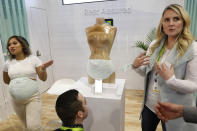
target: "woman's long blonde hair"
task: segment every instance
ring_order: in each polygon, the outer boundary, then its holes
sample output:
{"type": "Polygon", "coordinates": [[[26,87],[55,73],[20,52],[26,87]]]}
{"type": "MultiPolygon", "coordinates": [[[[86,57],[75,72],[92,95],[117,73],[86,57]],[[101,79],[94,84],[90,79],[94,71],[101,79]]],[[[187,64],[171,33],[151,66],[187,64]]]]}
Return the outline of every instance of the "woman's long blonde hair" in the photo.
{"type": "Polygon", "coordinates": [[[155,49],[159,46],[161,41],[166,35],[163,30],[163,24],[162,26],[163,21],[163,17],[165,12],[168,10],[172,10],[174,11],[182,18],[183,22],[183,29],[177,37],[177,41],[178,43],[177,47],[178,53],[178,57],[183,55],[184,53],[193,41],[194,39],[190,30],[190,17],[189,15],[183,7],[179,5],[175,4],[170,4],[172,5],[167,6],[164,10],[162,14],[162,19],[161,17],[160,22],[157,29],[156,36],[156,43],[151,46],[150,49],[151,54],[153,53],[155,49]]]}

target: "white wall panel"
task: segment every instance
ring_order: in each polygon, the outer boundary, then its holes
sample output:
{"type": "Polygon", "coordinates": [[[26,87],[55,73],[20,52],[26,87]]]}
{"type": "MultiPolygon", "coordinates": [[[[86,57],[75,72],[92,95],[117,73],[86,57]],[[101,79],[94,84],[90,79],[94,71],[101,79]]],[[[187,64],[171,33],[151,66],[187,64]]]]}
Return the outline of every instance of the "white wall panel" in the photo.
{"type": "MultiPolygon", "coordinates": [[[[47,16],[48,12],[47,11],[47,1],[45,0],[26,0],[26,5],[28,20],[28,25],[30,33],[30,41],[32,53],[35,55],[38,50],[40,54],[42,55],[38,57],[41,59],[43,63],[48,61],[51,60],[51,53],[49,37],[48,19],[47,16]]],[[[40,80],[39,79],[41,92],[43,92],[49,88],[53,83],[54,82],[53,77],[53,70],[52,65],[51,67],[47,69],[47,81],[44,82],[40,80]]]]}
{"type": "MultiPolygon", "coordinates": [[[[48,25],[46,11],[42,9],[34,8],[31,7],[31,25],[30,25],[33,29],[32,33],[30,34],[32,47],[35,48],[32,50],[34,55],[38,55],[39,52],[40,56],[38,56],[42,61],[43,63],[48,61],[51,60],[51,56],[50,49],[51,51],[49,44],[49,38],[48,25]]],[[[47,69],[47,80],[43,82],[44,81],[39,80],[41,87],[41,92],[42,92],[48,89],[53,83],[53,78],[52,65],[51,67],[47,69]]]]}
{"type": "Polygon", "coordinates": [[[46,9],[47,7],[47,3],[46,2],[48,1],[44,0],[28,0],[30,4],[31,7],[33,7],[42,9],[46,9]]]}

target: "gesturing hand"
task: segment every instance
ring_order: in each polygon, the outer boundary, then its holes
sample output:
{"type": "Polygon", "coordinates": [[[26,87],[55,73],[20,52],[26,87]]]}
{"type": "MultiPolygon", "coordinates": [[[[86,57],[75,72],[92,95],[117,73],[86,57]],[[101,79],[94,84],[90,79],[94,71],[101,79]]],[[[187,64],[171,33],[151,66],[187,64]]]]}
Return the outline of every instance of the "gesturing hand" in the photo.
{"type": "Polygon", "coordinates": [[[45,69],[47,68],[53,64],[53,60],[51,60],[41,65],[41,69],[43,70],[47,70],[45,69]]]}
{"type": "Polygon", "coordinates": [[[165,63],[163,63],[160,65],[156,63],[155,64],[155,69],[158,74],[164,79],[167,80],[173,76],[174,74],[174,67],[172,64],[169,69],[165,63]]]}
{"type": "Polygon", "coordinates": [[[136,68],[140,67],[140,66],[149,64],[149,56],[146,56],[146,52],[141,53],[139,56],[136,57],[133,63],[133,67],[136,68]]]}
{"type": "Polygon", "coordinates": [[[171,120],[182,116],[183,112],[183,106],[181,105],[179,105],[171,103],[166,103],[168,102],[164,103],[158,102],[158,103],[155,108],[156,113],[158,117],[162,120],[166,122],[169,120],[171,120]]]}

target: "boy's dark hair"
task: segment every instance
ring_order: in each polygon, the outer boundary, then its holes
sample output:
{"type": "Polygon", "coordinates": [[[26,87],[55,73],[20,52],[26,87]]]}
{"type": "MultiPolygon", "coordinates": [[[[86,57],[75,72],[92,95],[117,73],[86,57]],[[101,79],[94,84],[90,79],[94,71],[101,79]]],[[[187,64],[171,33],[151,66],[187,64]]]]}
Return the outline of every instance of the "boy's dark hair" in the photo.
{"type": "Polygon", "coordinates": [[[12,55],[9,51],[9,41],[13,38],[14,38],[19,42],[21,43],[22,49],[25,56],[28,57],[30,54],[31,56],[31,51],[30,50],[28,41],[23,37],[22,36],[18,36],[14,35],[15,36],[11,36],[8,40],[7,43],[8,57],[11,59],[15,59],[15,55],[12,55]]]}
{"type": "Polygon", "coordinates": [[[78,99],[78,94],[79,92],[77,90],[73,89],[68,91],[67,91],[62,94],[59,96],[58,97],[56,103],[56,112],[58,116],[62,121],[64,125],[73,125],[76,118],[76,113],[77,115],[78,111],[84,111],[82,104],[83,103],[79,100],[78,99]]]}

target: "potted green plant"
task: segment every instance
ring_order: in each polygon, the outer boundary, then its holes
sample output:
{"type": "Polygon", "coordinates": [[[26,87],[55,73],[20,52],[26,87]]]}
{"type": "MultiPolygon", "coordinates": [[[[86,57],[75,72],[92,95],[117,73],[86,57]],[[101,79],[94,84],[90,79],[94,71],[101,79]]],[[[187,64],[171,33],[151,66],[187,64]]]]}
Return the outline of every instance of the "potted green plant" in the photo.
{"type": "Polygon", "coordinates": [[[151,42],[155,39],[156,33],[156,28],[153,28],[146,36],[146,37],[145,41],[136,41],[136,42],[134,47],[140,48],[146,51],[148,48],[151,42]]]}

